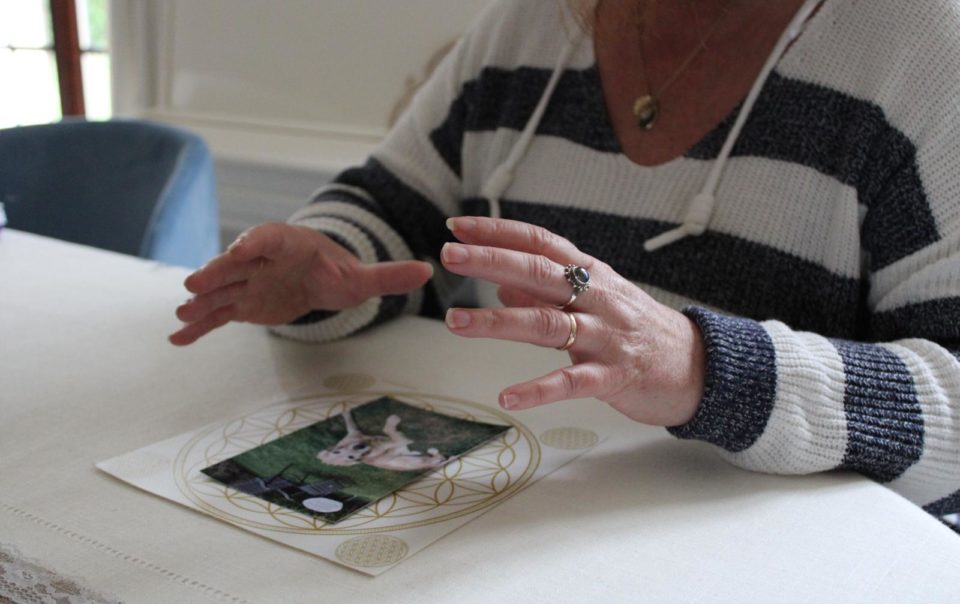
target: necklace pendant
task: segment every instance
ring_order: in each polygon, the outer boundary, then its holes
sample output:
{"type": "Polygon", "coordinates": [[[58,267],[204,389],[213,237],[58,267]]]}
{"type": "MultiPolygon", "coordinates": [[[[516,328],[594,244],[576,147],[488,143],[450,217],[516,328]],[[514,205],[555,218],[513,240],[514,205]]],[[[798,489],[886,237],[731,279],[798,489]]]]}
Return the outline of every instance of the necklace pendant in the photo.
{"type": "Polygon", "coordinates": [[[653,95],[645,95],[634,100],[633,111],[638,126],[645,130],[651,130],[658,118],[660,107],[658,100],[653,95]]]}

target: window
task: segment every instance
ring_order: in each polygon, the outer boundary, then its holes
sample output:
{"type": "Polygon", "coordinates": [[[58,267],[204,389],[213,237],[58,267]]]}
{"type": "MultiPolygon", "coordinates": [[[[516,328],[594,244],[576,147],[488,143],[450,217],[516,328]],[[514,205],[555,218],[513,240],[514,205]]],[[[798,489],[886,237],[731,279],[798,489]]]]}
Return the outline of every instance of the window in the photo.
{"type": "Polygon", "coordinates": [[[109,49],[109,31],[108,10],[109,0],[76,0],[78,32],[86,110],[86,116],[90,119],[108,119],[111,115],[111,79],[109,49]]]}
{"type": "Polygon", "coordinates": [[[0,4],[0,81],[5,92],[0,96],[0,128],[55,121],[65,115],[85,115],[91,119],[107,119],[111,113],[110,90],[110,70],[108,48],[108,0],[3,0],[0,4]],[[58,20],[59,32],[64,24],[76,23],[73,35],[54,35],[54,15],[58,20]]]}

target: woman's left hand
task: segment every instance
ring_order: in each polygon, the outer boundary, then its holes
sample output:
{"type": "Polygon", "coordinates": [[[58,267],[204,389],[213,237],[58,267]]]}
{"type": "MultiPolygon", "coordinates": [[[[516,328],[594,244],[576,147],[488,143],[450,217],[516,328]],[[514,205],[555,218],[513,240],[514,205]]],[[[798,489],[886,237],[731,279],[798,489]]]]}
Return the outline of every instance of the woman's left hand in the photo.
{"type": "Polygon", "coordinates": [[[459,275],[483,279],[499,285],[498,295],[505,308],[449,309],[446,319],[449,330],[460,336],[504,339],[555,348],[563,347],[574,329],[568,312],[576,322],[576,338],[568,350],[573,364],[533,380],[508,387],[500,393],[500,404],[507,409],[523,409],[561,400],[594,397],[604,401],[634,420],[654,425],[675,426],[688,422],[695,414],[704,390],[705,352],[698,326],[683,314],[654,301],[649,295],[600,261],[579,251],[572,243],[540,227],[516,221],[478,217],[456,217],[447,223],[460,243],[446,243],[440,255],[446,269],[459,275]],[[576,265],[589,271],[589,288],[562,310],[557,307],[571,298],[572,286],[563,274],[566,265],[576,265]]]}

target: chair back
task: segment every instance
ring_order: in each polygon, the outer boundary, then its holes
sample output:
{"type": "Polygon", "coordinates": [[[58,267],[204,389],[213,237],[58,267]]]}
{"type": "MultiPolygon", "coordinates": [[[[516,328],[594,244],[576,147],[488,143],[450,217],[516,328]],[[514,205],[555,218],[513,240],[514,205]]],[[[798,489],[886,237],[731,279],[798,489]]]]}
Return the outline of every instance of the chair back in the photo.
{"type": "Polygon", "coordinates": [[[0,201],[5,205],[9,227],[51,237],[192,268],[212,258],[219,251],[219,224],[211,155],[202,139],[181,129],[143,121],[118,121],[102,122],[68,121],[0,130],[0,201]]]}

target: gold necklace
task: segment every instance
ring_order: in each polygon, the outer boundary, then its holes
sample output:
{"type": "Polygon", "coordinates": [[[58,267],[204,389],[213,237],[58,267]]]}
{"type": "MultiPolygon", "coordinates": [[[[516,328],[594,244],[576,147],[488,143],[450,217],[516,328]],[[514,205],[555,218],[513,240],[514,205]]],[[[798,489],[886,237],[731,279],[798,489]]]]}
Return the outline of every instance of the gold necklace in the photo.
{"type": "MultiPolygon", "coordinates": [[[[644,130],[652,129],[660,113],[660,99],[662,95],[706,48],[706,43],[716,31],[729,4],[728,0],[721,9],[719,16],[705,35],[701,35],[699,43],[669,78],[662,84],[658,90],[654,91],[650,83],[646,68],[646,62],[643,51],[644,26],[638,24],[639,36],[638,46],[641,62],[641,68],[647,93],[635,99],[632,108],[637,125],[644,130]]],[[[696,22],[696,15],[691,7],[696,22]]]]}

